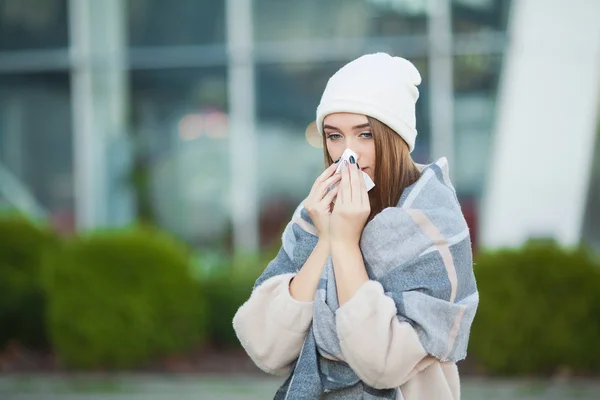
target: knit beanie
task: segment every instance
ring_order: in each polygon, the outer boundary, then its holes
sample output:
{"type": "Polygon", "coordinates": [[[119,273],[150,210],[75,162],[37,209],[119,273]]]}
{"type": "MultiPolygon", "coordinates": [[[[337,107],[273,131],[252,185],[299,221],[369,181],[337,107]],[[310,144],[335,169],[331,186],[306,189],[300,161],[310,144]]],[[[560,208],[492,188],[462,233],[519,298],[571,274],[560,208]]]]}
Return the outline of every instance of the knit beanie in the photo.
{"type": "Polygon", "coordinates": [[[402,137],[408,145],[411,153],[414,149],[417,132],[416,128],[415,105],[420,93],[417,87],[421,82],[421,77],[415,66],[409,61],[400,57],[393,57],[385,53],[375,53],[361,56],[342,67],[329,79],[316,112],[316,127],[320,135],[323,135],[323,120],[327,115],[338,112],[345,112],[361,114],[374,118],[385,124],[402,137]]]}

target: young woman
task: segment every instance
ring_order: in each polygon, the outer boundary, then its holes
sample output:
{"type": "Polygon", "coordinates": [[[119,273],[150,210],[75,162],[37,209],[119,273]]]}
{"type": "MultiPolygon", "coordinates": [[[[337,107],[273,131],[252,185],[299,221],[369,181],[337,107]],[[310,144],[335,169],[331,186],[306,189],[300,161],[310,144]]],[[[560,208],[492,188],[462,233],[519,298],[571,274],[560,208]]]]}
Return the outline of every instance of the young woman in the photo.
{"type": "Polygon", "coordinates": [[[456,362],[466,357],[469,333],[478,303],[478,293],[473,273],[470,235],[449,176],[445,157],[429,165],[416,165],[410,157],[416,140],[415,109],[421,77],[415,67],[405,59],[378,53],[363,56],[346,65],[330,78],[317,110],[316,126],[322,137],[327,168],[316,180],[308,196],[300,205],[283,233],[281,250],[256,282],[252,295],[234,316],[233,325],[240,341],[253,361],[265,372],[289,376],[276,394],[275,399],[460,399],[460,387],[456,362]],[[347,148],[357,155],[349,160],[338,160],[347,148]],[[367,192],[363,172],[374,181],[375,187],[367,192]]]}

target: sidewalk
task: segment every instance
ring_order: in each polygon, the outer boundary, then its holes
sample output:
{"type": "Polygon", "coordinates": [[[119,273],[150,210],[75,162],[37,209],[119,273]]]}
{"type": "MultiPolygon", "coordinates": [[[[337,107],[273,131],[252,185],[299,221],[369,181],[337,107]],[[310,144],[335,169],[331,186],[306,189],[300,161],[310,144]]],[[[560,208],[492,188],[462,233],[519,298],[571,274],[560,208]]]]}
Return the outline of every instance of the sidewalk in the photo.
{"type": "MultiPolygon", "coordinates": [[[[36,376],[0,376],[0,399],[7,400],[153,400],[196,400],[200,399],[231,400],[259,400],[271,399],[282,379],[265,376],[231,376],[159,375],[121,375],[110,377],[83,375],[67,377],[43,375],[36,376]]],[[[462,383],[462,400],[559,400],[576,399],[587,400],[600,399],[600,380],[557,383],[538,381],[506,381],[465,378],[462,383]]]]}

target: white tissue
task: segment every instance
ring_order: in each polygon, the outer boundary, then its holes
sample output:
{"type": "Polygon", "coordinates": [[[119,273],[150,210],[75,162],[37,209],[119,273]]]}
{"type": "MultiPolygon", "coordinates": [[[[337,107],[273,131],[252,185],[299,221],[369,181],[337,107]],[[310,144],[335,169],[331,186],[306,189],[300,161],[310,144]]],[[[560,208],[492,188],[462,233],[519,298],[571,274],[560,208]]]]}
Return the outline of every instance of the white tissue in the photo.
{"type": "MultiPolygon", "coordinates": [[[[342,155],[338,164],[338,166],[335,173],[339,173],[341,169],[343,161],[345,160],[349,162],[350,155],[351,157],[352,155],[356,161],[358,157],[355,152],[354,152],[350,149],[346,149],[342,155]]],[[[370,191],[375,185],[374,183],[368,174],[361,170],[360,172],[362,173],[367,191],[370,191]]]]}

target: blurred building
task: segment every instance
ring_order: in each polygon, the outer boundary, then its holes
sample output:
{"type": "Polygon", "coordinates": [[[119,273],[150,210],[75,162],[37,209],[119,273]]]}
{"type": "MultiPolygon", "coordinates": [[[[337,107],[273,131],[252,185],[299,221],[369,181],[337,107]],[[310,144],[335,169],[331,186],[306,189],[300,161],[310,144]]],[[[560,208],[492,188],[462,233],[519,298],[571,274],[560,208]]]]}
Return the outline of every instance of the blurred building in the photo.
{"type": "Polygon", "coordinates": [[[482,241],[489,246],[516,246],[531,237],[551,237],[566,245],[574,245],[583,240],[600,250],[600,123],[600,25],[596,19],[600,14],[600,2],[583,0],[565,2],[561,1],[520,0],[513,2],[508,32],[511,43],[506,47],[497,98],[492,150],[482,210],[482,241]]]}
{"type": "MultiPolygon", "coordinates": [[[[268,0],[0,0],[0,205],[19,208],[35,216],[47,217],[63,231],[125,225],[136,219],[151,220],[197,246],[214,246],[233,241],[237,247],[251,249],[275,239],[295,206],[305,196],[322,167],[322,152],[305,142],[305,128],[314,118],[315,110],[328,77],[349,60],[367,52],[384,51],[411,59],[424,76],[417,112],[419,139],[413,158],[424,163],[443,155],[450,159],[453,178],[474,236],[492,245],[516,244],[528,234],[561,236],[558,225],[543,224],[545,214],[511,233],[509,226],[496,227],[522,212],[532,211],[531,190],[505,208],[518,167],[539,162],[536,152],[560,147],[559,140],[535,136],[515,154],[505,131],[518,129],[501,121],[514,119],[507,105],[523,94],[519,87],[506,82],[505,68],[526,80],[533,75],[519,75],[518,60],[529,55],[517,45],[526,20],[549,9],[556,14],[581,7],[579,14],[596,12],[595,2],[580,0],[572,2],[529,0],[313,0],[294,1],[268,0]]],[[[599,242],[599,226],[584,215],[600,220],[599,154],[596,150],[595,179],[591,176],[596,122],[598,76],[590,72],[578,81],[596,92],[562,104],[564,113],[587,119],[577,143],[588,150],[583,164],[581,151],[570,153],[557,163],[575,163],[579,167],[549,172],[545,186],[558,174],[579,174],[577,179],[560,179],[556,192],[571,192],[571,182],[579,189],[575,203],[561,207],[571,207],[568,243],[585,236],[599,242]]],[[[598,69],[598,40],[571,55],[598,69]]],[[[531,88],[539,101],[549,95],[536,86],[531,88]]],[[[584,30],[574,23],[565,28],[571,35],[584,30]]],[[[541,104],[530,120],[544,117],[541,104]]],[[[535,192],[541,183],[534,181],[529,188],[535,192]]],[[[526,184],[528,175],[522,174],[519,185],[526,184]]],[[[556,214],[565,211],[554,202],[556,214]]]]}

